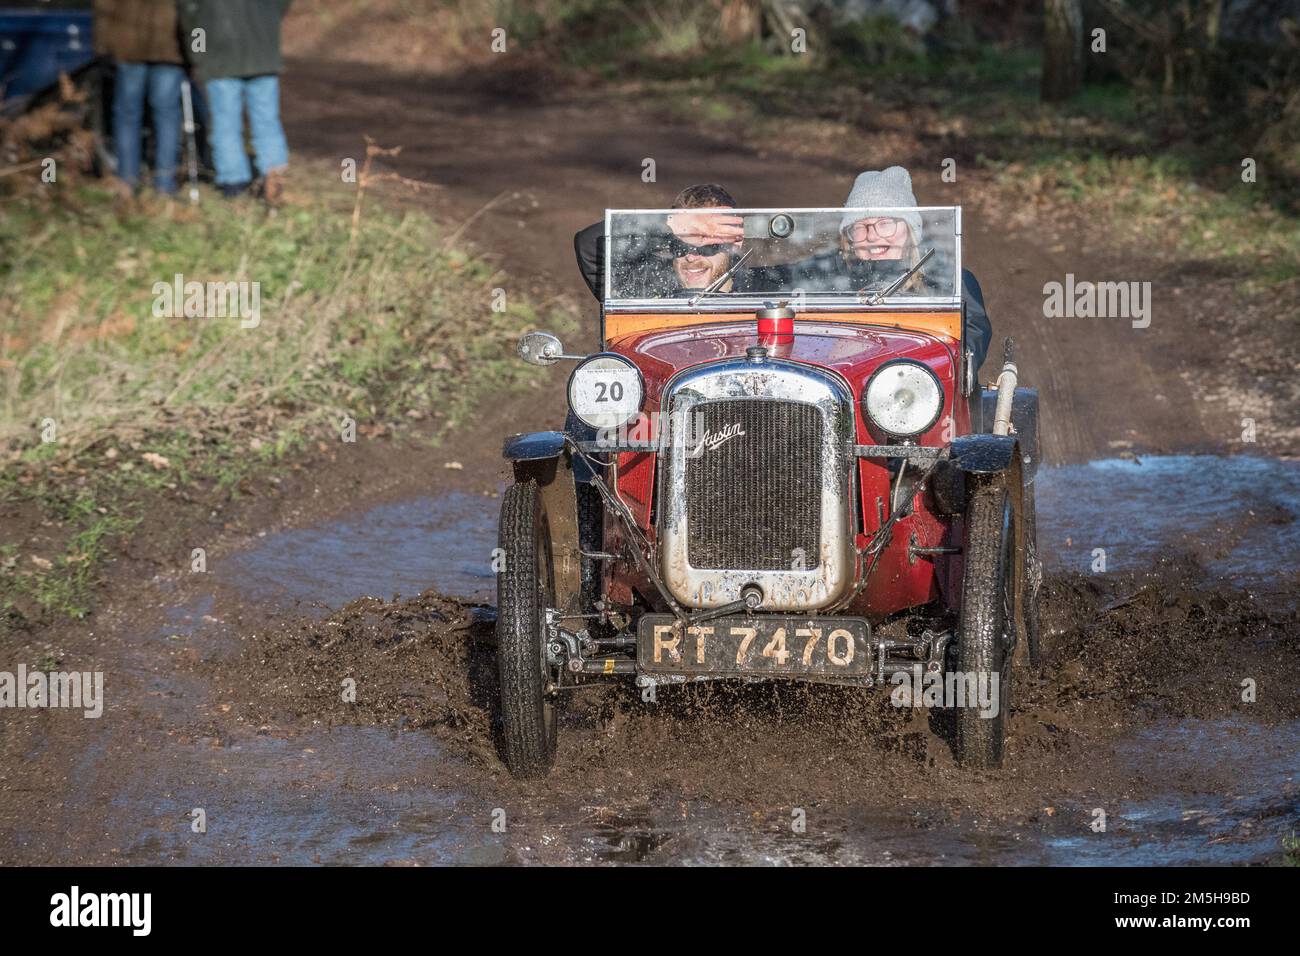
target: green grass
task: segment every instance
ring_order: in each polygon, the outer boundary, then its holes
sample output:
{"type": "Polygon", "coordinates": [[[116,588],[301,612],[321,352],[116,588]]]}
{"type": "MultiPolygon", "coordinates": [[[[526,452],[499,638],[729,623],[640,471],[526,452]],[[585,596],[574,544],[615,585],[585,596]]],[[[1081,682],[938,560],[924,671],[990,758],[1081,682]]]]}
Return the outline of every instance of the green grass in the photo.
{"type": "Polygon", "coordinates": [[[0,455],[0,500],[8,507],[34,507],[60,530],[56,545],[0,535],[0,602],[7,620],[21,607],[81,616],[90,606],[97,568],[109,544],[149,516],[144,503],[170,491],[235,496],[247,476],[277,470],[308,447],[339,441],[343,418],[356,422],[358,442],[380,433],[433,442],[490,395],[516,389],[537,373],[514,358],[513,344],[520,332],[543,324],[565,332],[573,318],[562,309],[543,314],[509,278],[453,246],[435,221],[419,214],[394,215],[371,203],[352,243],[350,205],[318,201],[268,214],[258,206],[207,197],[195,213],[184,209],[118,216],[105,195],[86,188],[72,201],[55,207],[11,201],[0,207],[0,455]],[[257,328],[241,328],[238,317],[156,317],[154,285],[180,273],[185,280],[259,282],[261,319],[257,328]],[[493,310],[497,288],[505,289],[505,310],[493,310]],[[43,430],[52,420],[55,441],[43,441],[43,430]]]}
{"type": "MultiPolygon", "coordinates": [[[[0,585],[6,595],[24,596],[42,611],[74,617],[83,617],[91,607],[97,571],[112,541],[131,530],[141,519],[110,512],[91,494],[83,492],[71,499],[56,499],[51,502],[50,516],[72,530],[67,538],[64,551],[52,560],[39,558],[21,563],[18,542],[7,542],[0,546],[0,585]]],[[[11,596],[0,602],[0,628],[24,620],[11,596]]]]}
{"type": "Polygon", "coordinates": [[[142,433],[169,416],[195,416],[228,430],[232,441],[284,442],[282,430],[262,413],[290,412],[293,424],[348,415],[363,423],[417,408],[452,416],[463,403],[447,385],[461,377],[457,363],[497,356],[518,330],[540,319],[520,295],[507,295],[508,311],[492,312],[492,287],[507,283],[486,265],[447,248],[433,222],[413,214],[398,218],[371,212],[350,254],[347,216],[325,207],[291,208],[270,219],[256,207],[206,203],[196,222],[172,222],[141,216],[119,219],[93,195],[82,210],[57,213],[19,207],[0,221],[0,337],[0,441],[30,448],[43,420],[54,420],[60,446],[78,448],[110,428],[117,435],[142,433]],[[188,280],[258,282],[263,320],[257,328],[241,328],[238,318],[155,318],[155,282],[170,283],[176,273],[188,280]]]}
{"type": "Polygon", "coordinates": [[[999,163],[984,159],[1006,188],[1047,189],[1093,218],[1108,223],[1118,239],[1148,244],[1153,252],[1198,261],[1219,272],[1242,278],[1247,293],[1294,280],[1300,275],[1300,219],[1269,202],[1263,187],[1234,181],[1232,171],[1224,171],[1214,186],[1205,186],[1184,158],[1173,157],[1062,156],[1025,163],[999,163]]]}
{"type": "Polygon", "coordinates": [[[1289,867],[1300,867],[1300,837],[1294,832],[1282,838],[1282,844],[1283,854],[1281,860],[1281,865],[1289,867]]]}
{"type": "Polygon", "coordinates": [[[73,537],[66,553],[55,561],[51,569],[33,576],[28,586],[38,605],[44,610],[75,617],[83,617],[90,609],[96,569],[105,555],[108,543],[115,537],[127,533],[139,522],[139,518],[126,518],[116,515],[90,517],[73,537]]]}

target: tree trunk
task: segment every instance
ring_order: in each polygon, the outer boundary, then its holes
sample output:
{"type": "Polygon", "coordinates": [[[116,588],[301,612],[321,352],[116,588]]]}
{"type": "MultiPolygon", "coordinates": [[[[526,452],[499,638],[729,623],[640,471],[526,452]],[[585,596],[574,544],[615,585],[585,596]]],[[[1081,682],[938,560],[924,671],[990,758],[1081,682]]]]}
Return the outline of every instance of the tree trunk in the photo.
{"type": "Polygon", "coordinates": [[[748,43],[758,39],[762,13],[761,3],[756,0],[721,0],[719,7],[719,31],[724,42],[729,45],[748,43]]]}
{"type": "Polygon", "coordinates": [[[1044,0],[1044,36],[1041,96],[1047,103],[1064,101],[1077,93],[1082,83],[1084,38],[1082,7],[1082,0],[1044,0]]]}

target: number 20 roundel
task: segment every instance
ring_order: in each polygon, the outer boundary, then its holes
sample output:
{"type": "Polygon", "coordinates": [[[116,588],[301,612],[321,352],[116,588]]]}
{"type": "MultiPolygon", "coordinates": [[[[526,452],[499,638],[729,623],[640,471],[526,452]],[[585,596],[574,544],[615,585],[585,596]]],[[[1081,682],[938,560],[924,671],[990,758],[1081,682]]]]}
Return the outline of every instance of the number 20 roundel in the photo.
{"type": "Polygon", "coordinates": [[[634,364],[621,356],[609,353],[602,353],[585,359],[574,370],[568,383],[568,396],[570,407],[578,418],[589,427],[597,429],[618,428],[633,419],[640,411],[644,390],[640,372],[634,364]]]}

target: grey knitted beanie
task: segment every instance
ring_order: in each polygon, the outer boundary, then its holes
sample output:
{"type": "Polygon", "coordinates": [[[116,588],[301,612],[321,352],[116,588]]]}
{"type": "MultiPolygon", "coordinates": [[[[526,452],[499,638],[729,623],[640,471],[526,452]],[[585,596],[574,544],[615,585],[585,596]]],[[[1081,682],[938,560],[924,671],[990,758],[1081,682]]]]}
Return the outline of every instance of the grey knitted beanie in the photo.
{"type": "MultiPolygon", "coordinates": [[[[910,176],[907,170],[900,166],[892,166],[882,171],[867,171],[859,174],[845,203],[845,208],[883,208],[914,207],[918,205],[912,187],[910,176]]],[[[897,216],[907,223],[914,245],[920,246],[922,220],[919,213],[911,212],[897,216]]],[[[846,214],[841,220],[841,233],[859,219],[858,215],[846,214]]]]}

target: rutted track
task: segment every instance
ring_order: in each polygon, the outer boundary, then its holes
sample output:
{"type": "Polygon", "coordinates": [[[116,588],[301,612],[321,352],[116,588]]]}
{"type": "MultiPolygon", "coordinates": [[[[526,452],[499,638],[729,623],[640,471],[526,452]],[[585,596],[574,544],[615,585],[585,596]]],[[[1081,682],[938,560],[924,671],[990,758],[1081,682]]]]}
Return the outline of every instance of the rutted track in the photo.
{"type": "Polygon", "coordinates": [[[3,849],[6,860],[122,862],[665,862],[998,863],[1260,862],[1272,859],[1296,818],[1296,756],[1300,735],[1300,623],[1287,582],[1295,564],[1261,575],[1255,556],[1270,549],[1295,554],[1300,467],[1255,460],[1257,523],[1188,525],[1177,512],[1162,522],[1150,509],[1150,491],[1109,478],[1110,506],[1135,516],[1127,528],[1100,532],[1118,572],[1091,574],[1092,549],[1073,538],[1093,499],[1084,493],[1100,471],[1154,468],[1221,479],[1242,462],[1202,458],[1044,470],[1044,500],[1059,503],[1044,515],[1048,667],[1020,681],[1005,769],[980,775],[961,771],[921,714],[895,708],[880,694],[798,686],[669,690],[650,706],[631,690],[599,689],[575,694],[564,715],[558,767],[543,783],[519,784],[505,773],[496,752],[492,714],[494,673],[488,557],[496,499],[459,493],[389,504],[303,529],[286,529],[222,560],[211,576],[178,579],[161,605],[127,623],[109,716],[93,728],[54,715],[25,758],[50,769],[69,759],[63,780],[30,776],[27,812],[3,849]],[[195,806],[209,812],[209,833],[193,835],[187,814],[195,806]],[[408,598],[359,597],[389,580],[408,598]],[[417,593],[425,577],[464,597],[417,593]],[[806,833],[789,830],[795,807],[806,813],[806,833]],[[1257,682],[1256,702],[1241,702],[1245,677],[1257,682]],[[490,829],[497,808],[506,812],[507,832],[490,829]],[[1097,808],[1107,813],[1106,833],[1091,830],[1097,808]],[[356,681],[356,703],[341,698],[347,679],[356,681]]]}
{"type": "MultiPolygon", "coordinates": [[[[619,690],[578,694],[565,717],[557,771],[545,783],[523,786],[505,776],[492,741],[489,557],[502,470],[495,455],[505,431],[553,425],[563,376],[550,391],[504,401],[436,455],[355,459],[352,497],[270,517],[270,537],[218,553],[206,577],[162,569],[152,581],[118,581],[97,619],[22,652],[99,665],[110,674],[108,712],[99,723],[59,712],[3,715],[0,862],[460,862],[609,860],[783,862],[1188,862],[1269,860],[1296,821],[1300,706],[1296,611],[1296,464],[1259,459],[1171,466],[1149,461],[1170,497],[1145,498],[1136,463],[1080,464],[1122,448],[1191,451],[1226,445],[1240,429],[1223,408],[1198,403],[1186,379],[1187,349],[1208,362],[1219,344],[1181,342],[1177,302],[1144,334],[1121,324],[1049,324],[1040,319],[1042,282],[1086,268],[1103,277],[1124,263],[1102,251],[1064,253],[1051,223],[994,239],[977,177],[951,197],[924,173],[916,175],[922,201],[965,203],[969,260],[984,285],[997,335],[1016,334],[1028,382],[1043,388],[1045,456],[1067,465],[1057,492],[1043,480],[1043,549],[1054,563],[1045,601],[1054,659],[1017,700],[1007,768],[999,774],[962,774],[920,717],[890,707],[885,697],[809,688],[706,689],[663,694],[654,708],[619,690]],[[1089,573],[1095,547],[1107,549],[1111,573],[1089,573]],[[189,811],[207,810],[208,833],[192,833],[189,811]],[[793,808],[807,812],[807,833],[790,832],[793,808]],[[1241,703],[1244,678],[1257,681],[1257,701],[1241,703]],[[1092,832],[1095,808],[1107,811],[1107,832],[1092,832]],[[507,832],[492,832],[494,809],[506,810],[507,832]],[[341,700],[346,679],[357,681],[357,703],[341,700]]],[[[685,125],[660,125],[589,95],[529,102],[350,64],[298,60],[286,81],[286,119],[297,151],[324,169],[355,153],[361,131],[405,148],[400,171],[444,184],[437,203],[481,247],[497,256],[510,281],[592,305],[573,268],[567,238],[608,204],[663,201],[680,182],[722,179],[747,203],[837,204],[859,168],[893,162],[934,169],[918,141],[893,138],[890,156],[791,157],[685,125]],[[640,158],[656,156],[662,186],[641,198],[640,158]]]]}

